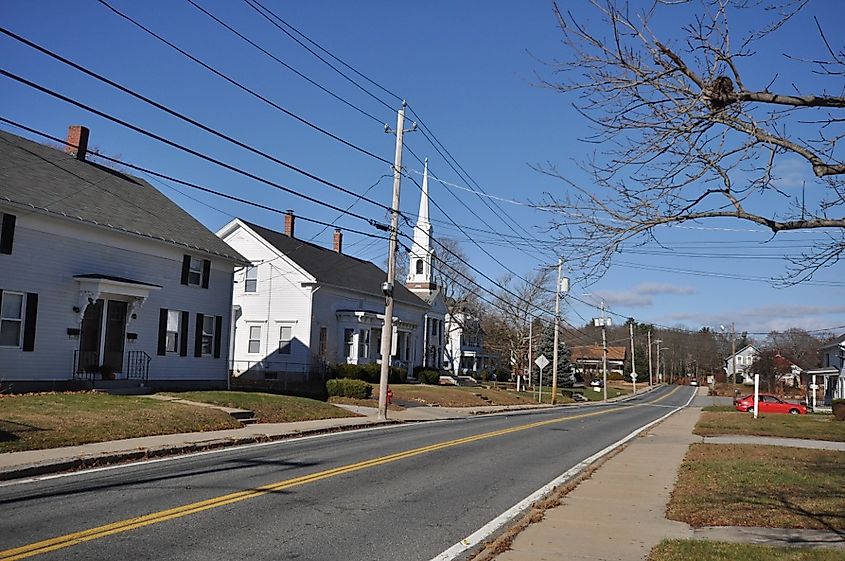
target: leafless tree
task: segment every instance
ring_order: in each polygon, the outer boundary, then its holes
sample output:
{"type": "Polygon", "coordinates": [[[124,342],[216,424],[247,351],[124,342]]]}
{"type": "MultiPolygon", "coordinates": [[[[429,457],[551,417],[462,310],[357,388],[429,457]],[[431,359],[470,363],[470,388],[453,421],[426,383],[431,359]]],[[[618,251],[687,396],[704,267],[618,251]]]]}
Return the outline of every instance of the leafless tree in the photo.
{"type": "Polygon", "coordinates": [[[813,18],[807,0],[656,0],[640,11],[621,0],[591,0],[590,16],[580,19],[554,5],[554,12],[563,35],[566,57],[551,64],[557,76],[543,83],[575,98],[574,105],[595,129],[587,141],[597,147],[580,165],[590,184],[548,165],[539,169],[566,182],[563,193],[550,193],[537,205],[555,213],[553,225],[572,258],[599,277],[606,271],[611,255],[629,245],[657,242],[655,228],[691,221],[728,218],[759,224],[774,233],[811,229],[826,239],[786,266],[781,282],[789,284],[809,279],[820,268],[835,264],[845,253],[845,166],[843,162],[845,47],[830,42],[843,40],[838,21],[813,18]],[[787,76],[772,68],[762,83],[762,58],[796,46],[778,42],[789,25],[808,29],[801,51],[813,46],[818,54],[804,60],[784,53],[781,66],[788,66],[787,76]],[[813,172],[802,187],[785,185],[779,166],[799,163],[813,172]],[[740,24],[754,20],[756,28],[737,33],[740,24]],[[829,35],[824,26],[835,26],[829,35]]]}
{"type": "Polygon", "coordinates": [[[515,372],[523,372],[526,366],[530,322],[544,311],[553,311],[554,285],[553,268],[541,268],[523,278],[508,275],[499,280],[500,289],[496,293],[495,306],[487,306],[481,319],[485,337],[485,346],[499,355],[504,366],[511,366],[515,372]]]}

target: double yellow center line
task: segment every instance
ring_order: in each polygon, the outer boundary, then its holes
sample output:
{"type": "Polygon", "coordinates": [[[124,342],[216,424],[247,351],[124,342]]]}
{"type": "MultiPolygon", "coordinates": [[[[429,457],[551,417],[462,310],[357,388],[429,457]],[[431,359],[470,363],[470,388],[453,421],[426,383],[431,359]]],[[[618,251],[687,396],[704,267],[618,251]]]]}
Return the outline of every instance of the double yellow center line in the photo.
{"type": "MultiPolygon", "coordinates": [[[[145,515],[124,520],[36,542],[16,548],[0,551],[0,561],[14,561],[27,558],[113,535],[239,502],[344,474],[351,473],[444,449],[553,424],[611,413],[619,409],[610,409],[530,423],[513,427],[447,441],[374,458],[246,490],[228,494],[145,515]]],[[[675,389],[650,403],[661,401],[676,392],[679,388],[675,389]]]]}

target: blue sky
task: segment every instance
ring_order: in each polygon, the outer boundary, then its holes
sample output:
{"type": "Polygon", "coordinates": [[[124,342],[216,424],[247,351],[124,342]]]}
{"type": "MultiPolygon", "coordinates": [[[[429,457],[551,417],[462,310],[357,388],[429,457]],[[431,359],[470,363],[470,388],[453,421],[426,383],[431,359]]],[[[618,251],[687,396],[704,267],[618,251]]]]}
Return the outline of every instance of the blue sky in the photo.
{"type": "MultiPolygon", "coordinates": [[[[446,215],[462,226],[516,236],[547,237],[548,216],[523,203],[563,189],[560,182],[535,172],[530,166],[551,164],[567,172],[593,148],[579,141],[587,132],[587,123],[571,108],[572,99],[539,85],[538,76],[554,78],[546,62],[562,55],[561,37],[548,2],[267,2],[292,25],[385,87],[403,97],[471,177],[499,200],[492,211],[475,196],[420,132],[406,134],[405,166],[413,176],[423,167],[411,154],[430,159],[430,170],[445,183],[430,183],[435,234],[457,238],[473,266],[495,279],[510,269],[522,275],[541,264],[554,264],[558,256],[546,249],[518,250],[506,244],[486,245],[495,236],[466,230],[495,257],[491,259],[448,222],[446,215]]],[[[7,2],[0,10],[1,26],[261,150],[386,205],[390,203],[390,166],[326,137],[231,86],[112,13],[96,0],[73,2],[7,2]]],[[[767,246],[759,245],[771,236],[758,227],[730,220],[672,227],[658,232],[658,238],[686,255],[655,255],[652,247],[618,255],[608,274],[592,286],[582,286],[583,271],[568,269],[576,297],[586,292],[605,297],[614,312],[663,325],[694,328],[735,322],[739,331],[762,332],[794,326],[815,329],[845,325],[843,286],[805,285],[778,289],[765,282],[723,278],[733,276],[768,278],[784,271],[783,254],[819,238],[816,232],[780,236],[767,246]]],[[[185,1],[139,3],[115,0],[113,6],[284,108],[385,159],[393,160],[394,137],[383,132],[383,123],[395,124],[398,100],[368,84],[377,101],[326,66],[243,3],[201,0],[197,2],[294,68],[373,117],[368,116],[331,97],[231,34],[185,1]]],[[[216,167],[2,77],[0,81],[0,115],[62,138],[68,124],[84,124],[92,130],[91,145],[108,155],[282,210],[293,209],[298,215],[331,222],[337,213],[216,167]]],[[[164,136],[344,209],[355,200],[194,128],[3,36],[0,49],[1,67],[164,136]]],[[[760,54],[747,72],[763,86],[778,72],[791,76],[780,45],[793,45],[799,54],[815,52],[813,14],[825,22],[843,21],[845,6],[832,0],[817,2],[778,35],[778,48],[760,54]]],[[[235,216],[281,229],[281,216],[165,183],[152,182],[214,231],[235,216]]],[[[382,265],[387,243],[347,233],[346,251],[382,265]]],[[[796,160],[780,167],[782,187],[795,188],[810,178],[810,170],[796,160]]],[[[297,236],[330,246],[332,231],[299,221],[297,236]]],[[[419,189],[404,180],[401,208],[411,215],[419,208],[419,189]]],[[[351,210],[386,223],[385,211],[360,200],[351,210]]],[[[574,325],[597,312],[577,303],[563,312],[574,325]]],[[[818,273],[815,281],[843,281],[842,263],[818,273]]],[[[361,221],[346,216],[336,222],[339,226],[379,233],[361,221]]],[[[587,15],[585,2],[571,2],[575,14],[587,15]]],[[[794,69],[801,79],[813,80],[809,73],[794,69]]]]}

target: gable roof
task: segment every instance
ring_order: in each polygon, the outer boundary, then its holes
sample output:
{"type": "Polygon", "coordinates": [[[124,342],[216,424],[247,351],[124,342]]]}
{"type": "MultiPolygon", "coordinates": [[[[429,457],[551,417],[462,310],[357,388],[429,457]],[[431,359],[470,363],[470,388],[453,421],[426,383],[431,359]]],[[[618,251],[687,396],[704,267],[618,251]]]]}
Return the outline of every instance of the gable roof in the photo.
{"type": "Polygon", "coordinates": [[[0,132],[0,201],[42,213],[74,220],[89,225],[174,245],[239,262],[247,261],[212,232],[174,202],[144,180],[87,160],[81,160],[60,150],[31,141],[5,131],[0,132]]]}
{"type": "MultiPolygon", "coordinates": [[[[576,346],[571,348],[571,361],[576,362],[579,360],[602,360],[603,356],[603,350],[601,346],[596,345],[590,346],[576,346]]],[[[626,356],[627,347],[623,346],[607,346],[607,359],[614,361],[624,361],[626,356]]]]}
{"type": "Polygon", "coordinates": [[[836,349],[841,343],[845,342],[845,333],[835,339],[829,343],[819,348],[820,352],[828,349],[836,349]]]}
{"type": "MultiPolygon", "coordinates": [[[[351,289],[382,297],[382,284],[386,281],[387,273],[372,263],[265,228],[256,224],[240,220],[248,227],[303,269],[320,283],[351,289]]],[[[428,304],[410,291],[401,283],[394,282],[394,300],[405,304],[422,308],[428,308],[428,304]]]]}
{"type": "MultiPolygon", "coordinates": [[[[759,355],[759,351],[757,349],[754,345],[749,344],[736,351],[735,355],[738,356],[743,354],[747,350],[751,353],[756,354],[754,355],[759,355]]],[[[725,357],[724,362],[728,362],[732,360],[734,354],[730,354],[726,359],[725,357]]]]}

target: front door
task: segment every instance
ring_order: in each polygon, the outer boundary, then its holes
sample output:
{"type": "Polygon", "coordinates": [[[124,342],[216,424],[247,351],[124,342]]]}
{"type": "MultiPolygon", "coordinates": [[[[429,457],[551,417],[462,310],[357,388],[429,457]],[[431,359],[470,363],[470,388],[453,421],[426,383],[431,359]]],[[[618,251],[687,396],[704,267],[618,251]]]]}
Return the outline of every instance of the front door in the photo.
{"type": "Polygon", "coordinates": [[[89,304],[85,310],[81,327],[80,340],[79,355],[77,367],[77,371],[92,374],[99,371],[100,359],[100,353],[101,331],[103,311],[103,300],[97,300],[96,302],[89,304]]]}
{"type": "Polygon", "coordinates": [[[103,355],[102,364],[112,372],[121,372],[123,369],[123,363],[127,310],[127,302],[108,300],[107,311],[105,321],[105,332],[103,342],[103,355]]]}
{"type": "Polygon", "coordinates": [[[126,302],[110,300],[106,301],[100,299],[87,307],[83,318],[80,339],[78,370],[87,373],[95,373],[107,370],[113,373],[121,372],[123,368],[123,361],[127,312],[128,306],[126,302]],[[100,369],[101,365],[106,368],[100,369]]]}

